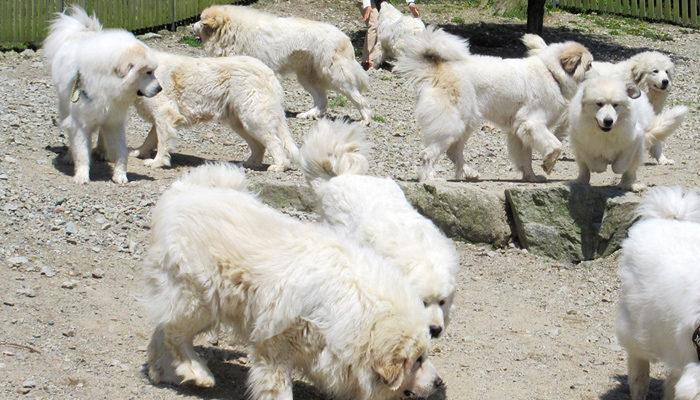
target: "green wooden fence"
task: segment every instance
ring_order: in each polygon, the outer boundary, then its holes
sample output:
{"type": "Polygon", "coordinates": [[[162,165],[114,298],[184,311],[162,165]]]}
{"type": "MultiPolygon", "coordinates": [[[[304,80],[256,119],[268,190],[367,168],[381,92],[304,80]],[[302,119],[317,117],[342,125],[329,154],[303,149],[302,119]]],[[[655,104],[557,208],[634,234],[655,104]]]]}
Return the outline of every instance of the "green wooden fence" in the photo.
{"type": "Polygon", "coordinates": [[[663,21],[685,26],[700,28],[700,18],[698,18],[698,0],[560,0],[559,5],[561,7],[579,10],[605,12],[635,17],[652,20],[663,21]]]}
{"type": "Polygon", "coordinates": [[[134,31],[157,27],[170,27],[197,17],[203,9],[213,4],[234,3],[240,3],[245,1],[199,0],[0,0],[0,48],[15,47],[22,44],[40,45],[46,35],[48,24],[56,12],[60,12],[62,6],[66,8],[73,4],[80,5],[90,14],[94,12],[103,25],[109,28],[116,27],[134,31]]]}

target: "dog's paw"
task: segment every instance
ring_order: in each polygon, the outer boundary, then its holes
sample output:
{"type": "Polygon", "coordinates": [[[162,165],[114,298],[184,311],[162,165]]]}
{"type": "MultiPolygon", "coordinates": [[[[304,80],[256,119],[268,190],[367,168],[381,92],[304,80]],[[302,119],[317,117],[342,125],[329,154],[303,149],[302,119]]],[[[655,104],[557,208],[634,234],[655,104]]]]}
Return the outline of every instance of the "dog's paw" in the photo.
{"type": "Polygon", "coordinates": [[[283,172],[288,169],[288,166],[285,164],[273,164],[268,166],[267,171],[274,172],[283,172]]]}
{"type": "Polygon", "coordinates": [[[456,179],[459,180],[479,180],[480,176],[479,172],[476,170],[467,165],[463,165],[461,169],[461,171],[456,171],[456,179]]]}
{"type": "Polygon", "coordinates": [[[155,157],[154,159],[150,159],[144,160],[144,164],[149,167],[152,168],[156,168],[171,167],[171,162],[169,158],[163,158],[155,157]]]}
{"type": "Polygon", "coordinates": [[[556,149],[551,152],[543,159],[542,168],[547,175],[549,175],[552,171],[554,166],[558,160],[559,157],[561,153],[561,149],[556,149]]]}
{"type": "Polygon", "coordinates": [[[89,182],[90,181],[89,176],[89,170],[87,169],[80,169],[75,171],[73,178],[72,178],[74,183],[79,184],[85,184],[89,182]]]}
{"type": "Polygon", "coordinates": [[[200,387],[213,387],[215,384],[215,380],[208,368],[198,362],[193,360],[194,361],[181,363],[175,371],[178,376],[182,377],[181,384],[190,383],[200,387]]]}
{"type": "Polygon", "coordinates": [[[675,164],[675,161],[672,159],[667,158],[662,154],[657,161],[659,165],[671,165],[675,164]]]}
{"type": "Polygon", "coordinates": [[[538,183],[546,182],[547,178],[546,177],[542,175],[528,174],[523,174],[522,180],[525,182],[538,183]]]}
{"type": "Polygon", "coordinates": [[[119,184],[124,184],[128,183],[128,179],[126,175],[126,173],[115,173],[114,175],[113,173],[112,180],[113,182],[119,184]]]}
{"type": "Polygon", "coordinates": [[[635,182],[631,184],[621,184],[620,187],[621,189],[634,192],[639,192],[644,190],[648,187],[644,184],[639,182],[635,182]]]}
{"type": "Polygon", "coordinates": [[[305,112],[301,113],[297,115],[297,118],[302,119],[317,119],[319,118],[321,113],[318,109],[314,108],[311,109],[305,112]]]}

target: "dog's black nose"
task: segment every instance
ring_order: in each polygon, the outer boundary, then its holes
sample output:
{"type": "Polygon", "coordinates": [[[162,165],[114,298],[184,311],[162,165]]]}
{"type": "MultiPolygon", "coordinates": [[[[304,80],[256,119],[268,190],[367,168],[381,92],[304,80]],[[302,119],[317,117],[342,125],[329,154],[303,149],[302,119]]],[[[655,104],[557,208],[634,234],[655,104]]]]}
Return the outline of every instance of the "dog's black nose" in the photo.
{"type": "Polygon", "coordinates": [[[404,392],[404,396],[409,397],[413,396],[415,394],[409,390],[405,390],[404,392]]]}
{"type": "Polygon", "coordinates": [[[155,93],[156,94],[160,93],[162,91],[162,87],[159,85],[155,93]]]}
{"type": "Polygon", "coordinates": [[[431,325],[429,328],[430,334],[432,338],[436,338],[439,337],[443,329],[441,326],[439,326],[431,325]]]}
{"type": "Polygon", "coordinates": [[[662,89],[666,89],[669,83],[669,80],[667,79],[663,79],[661,83],[661,87],[662,89]]]}
{"type": "Polygon", "coordinates": [[[439,377],[438,377],[434,380],[433,384],[435,388],[438,388],[444,386],[444,384],[443,380],[439,377]]]}
{"type": "Polygon", "coordinates": [[[603,121],[604,128],[605,127],[611,127],[613,123],[613,119],[611,118],[605,118],[603,121]]]}

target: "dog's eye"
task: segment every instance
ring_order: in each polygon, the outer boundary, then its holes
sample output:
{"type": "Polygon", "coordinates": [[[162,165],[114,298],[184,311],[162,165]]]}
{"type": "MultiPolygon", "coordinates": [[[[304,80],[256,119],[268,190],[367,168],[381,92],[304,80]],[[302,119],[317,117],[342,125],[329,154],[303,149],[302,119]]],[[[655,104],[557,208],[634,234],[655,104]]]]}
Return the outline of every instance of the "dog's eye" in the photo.
{"type": "Polygon", "coordinates": [[[153,71],[151,70],[150,70],[146,72],[146,75],[153,75],[153,71]]]}
{"type": "Polygon", "coordinates": [[[445,304],[445,300],[440,300],[439,303],[440,306],[443,306],[445,304]]]}
{"type": "Polygon", "coordinates": [[[424,361],[424,357],[422,356],[420,356],[416,361],[416,362],[418,365],[422,365],[424,361]]]}
{"type": "Polygon", "coordinates": [[[603,108],[603,103],[599,103],[601,102],[597,103],[596,102],[597,107],[601,108],[602,106],[603,108]]]}
{"type": "Polygon", "coordinates": [[[618,106],[618,104],[612,104],[613,108],[617,108],[618,106]]]}
{"type": "Polygon", "coordinates": [[[424,307],[428,307],[426,306],[428,305],[426,301],[423,301],[423,302],[424,307]]]}

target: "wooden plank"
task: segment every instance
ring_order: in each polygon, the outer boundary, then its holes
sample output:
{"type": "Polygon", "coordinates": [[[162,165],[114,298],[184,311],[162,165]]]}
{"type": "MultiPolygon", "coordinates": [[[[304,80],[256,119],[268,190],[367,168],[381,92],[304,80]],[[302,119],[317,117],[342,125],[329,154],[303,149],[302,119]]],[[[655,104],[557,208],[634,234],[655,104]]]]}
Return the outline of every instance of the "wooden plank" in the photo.
{"type": "Polygon", "coordinates": [[[681,8],[681,23],[684,25],[689,25],[690,22],[689,11],[690,2],[687,0],[683,1],[682,1],[680,6],[681,8]]]}
{"type": "Polygon", "coordinates": [[[678,23],[680,22],[680,1],[678,0],[673,0],[672,17],[672,21],[678,23]]]}
{"type": "Polygon", "coordinates": [[[699,27],[700,27],[700,21],[698,18],[698,4],[697,0],[690,0],[690,13],[691,17],[690,26],[699,27]]]}

